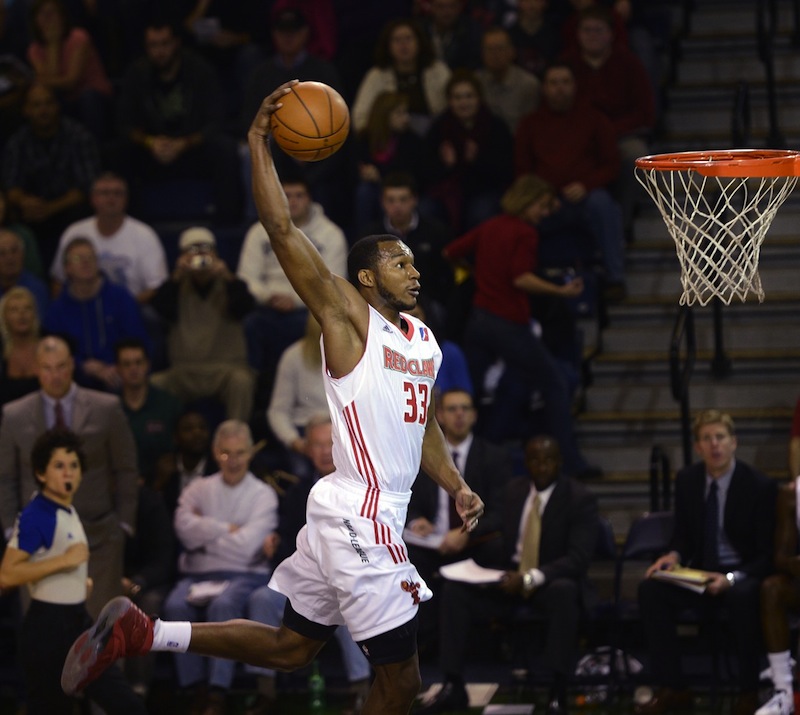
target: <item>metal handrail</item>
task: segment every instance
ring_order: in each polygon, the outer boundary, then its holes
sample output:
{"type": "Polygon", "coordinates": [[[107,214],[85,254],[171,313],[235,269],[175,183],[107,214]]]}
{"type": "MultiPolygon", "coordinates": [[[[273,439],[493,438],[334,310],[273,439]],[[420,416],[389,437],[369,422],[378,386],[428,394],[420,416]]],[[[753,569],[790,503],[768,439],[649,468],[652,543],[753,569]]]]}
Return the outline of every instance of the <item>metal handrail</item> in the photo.
{"type": "Polygon", "coordinates": [[[651,449],[649,475],[650,481],[650,512],[671,510],[671,469],[669,459],[660,445],[656,445],[651,449]]]}
{"type": "Polygon", "coordinates": [[[733,148],[748,148],[751,136],[751,104],[750,89],[748,83],[742,80],[738,82],[734,97],[732,117],[732,144],[733,148]]]}
{"type": "Polygon", "coordinates": [[[800,45],[800,0],[793,0],[792,4],[793,14],[793,29],[791,39],[792,44],[796,46],[800,45]]]}
{"type": "Polygon", "coordinates": [[[689,387],[694,368],[696,355],[696,339],[693,310],[689,305],[680,306],[670,341],[669,354],[670,380],[672,397],[679,402],[681,415],[681,428],[684,466],[690,465],[692,458],[692,447],[689,402],[689,387]],[[685,335],[686,341],[686,357],[685,362],[681,362],[681,346],[685,335]]]}
{"type": "MultiPolygon", "coordinates": [[[[758,0],[756,7],[756,26],[759,58],[764,65],[765,70],[769,125],[767,144],[768,148],[785,148],[785,140],[779,128],[777,104],[777,94],[775,84],[774,53],[774,41],[777,30],[777,0],[758,0]]],[[[798,21],[797,10],[797,3],[795,3],[795,25],[798,21]]]]}

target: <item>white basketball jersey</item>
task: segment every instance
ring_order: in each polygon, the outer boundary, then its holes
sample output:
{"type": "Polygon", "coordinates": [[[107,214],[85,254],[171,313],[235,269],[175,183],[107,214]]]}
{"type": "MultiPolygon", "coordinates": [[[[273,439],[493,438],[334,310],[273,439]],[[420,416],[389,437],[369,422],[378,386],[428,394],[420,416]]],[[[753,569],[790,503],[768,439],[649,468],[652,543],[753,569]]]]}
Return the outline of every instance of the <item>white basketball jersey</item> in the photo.
{"type": "Polygon", "coordinates": [[[364,507],[369,508],[369,496],[376,503],[381,491],[403,494],[409,492],[420,467],[422,444],[435,380],[442,358],[440,347],[429,329],[420,321],[408,315],[401,315],[410,328],[407,335],[369,305],[369,326],[364,355],[350,374],[336,379],[326,373],[325,388],[333,425],[333,455],[337,477],[350,479],[367,487],[368,499],[364,507]]]}

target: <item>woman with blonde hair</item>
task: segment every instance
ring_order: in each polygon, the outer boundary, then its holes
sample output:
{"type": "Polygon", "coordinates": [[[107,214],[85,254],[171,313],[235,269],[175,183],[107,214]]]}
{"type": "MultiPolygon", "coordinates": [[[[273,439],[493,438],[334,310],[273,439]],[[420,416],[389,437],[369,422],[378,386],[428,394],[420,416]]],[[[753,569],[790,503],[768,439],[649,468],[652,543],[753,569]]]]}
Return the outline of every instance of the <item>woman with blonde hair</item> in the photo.
{"type": "Polygon", "coordinates": [[[328,410],[323,380],[320,341],[321,329],[315,318],[309,313],[304,336],[286,349],[281,356],[277,367],[275,380],[267,415],[267,421],[276,438],[281,442],[287,453],[287,469],[298,477],[310,476],[311,465],[306,454],[305,426],[315,413],[328,410]]]}
{"type": "Polygon", "coordinates": [[[36,370],[36,351],[40,335],[40,324],[35,297],[31,291],[26,288],[18,286],[8,290],[0,300],[0,336],[3,348],[2,369],[0,376],[0,405],[4,404],[40,388],[36,370]]]}
{"type": "MultiPolygon", "coordinates": [[[[536,226],[554,208],[555,192],[551,185],[537,176],[525,175],[517,178],[502,198],[503,213],[484,222],[445,247],[445,254],[452,262],[469,261],[474,276],[475,286],[471,313],[465,329],[463,346],[479,404],[487,370],[499,359],[503,361],[506,371],[522,384],[526,396],[539,389],[544,399],[544,414],[548,431],[559,443],[566,473],[576,476],[589,468],[580,452],[574,433],[571,414],[572,396],[564,373],[542,340],[532,330],[530,296],[535,294],[566,298],[579,297],[584,287],[580,277],[569,283],[557,284],[537,275],[539,234],[536,226]]],[[[490,440],[505,440],[512,431],[508,422],[517,423],[514,410],[496,396],[489,413],[482,415],[482,433],[490,440]]]]}

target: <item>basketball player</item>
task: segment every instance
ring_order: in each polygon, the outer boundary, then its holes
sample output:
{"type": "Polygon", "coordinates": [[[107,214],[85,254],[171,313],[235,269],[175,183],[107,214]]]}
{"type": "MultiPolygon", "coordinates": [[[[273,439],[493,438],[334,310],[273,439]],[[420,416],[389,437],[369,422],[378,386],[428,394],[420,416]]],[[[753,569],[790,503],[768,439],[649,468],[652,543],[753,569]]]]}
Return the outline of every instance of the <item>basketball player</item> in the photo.
{"type": "Polygon", "coordinates": [[[404,312],[415,307],[421,283],[409,248],[393,236],[369,236],[354,244],[347,261],[352,284],[331,273],[310,241],[293,225],[268,144],[271,116],[295,81],[283,85],[264,100],[249,132],[255,204],[275,252],[292,285],[321,325],[327,396],[334,430],[333,452],[336,471],[315,483],[307,502],[307,524],[298,535],[296,552],[277,568],[269,585],[288,597],[283,624],[278,628],[243,620],[215,623],[153,622],[124,597],[109,602],[94,627],[78,638],[64,665],[62,684],[67,693],[82,689],[116,659],[153,650],[185,651],[237,660],[278,670],[292,670],[310,663],[339,624],[345,623],[374,668],[375,678],[362,714],[407,714],[421,685],[416,646],[417,605],[433,595],[409,560],[401,537],[412,483],[420,466],[454,498],[465,530],[473,530],[484,509],[481,498],[470,490],[456,469],[433,413],[433,385],[441,359],[440,347],[425,325],[404,312]]]}
{"type": "Polygon", "coordinates": [[[777,495],[774,565],[776,573],[765,578],[761,585],[761,609],[762,631],[770,668],[770,676],[773,686],[773,695],[768,702],[756,711],[756,715],[790,715],[795,712],[793,688],[794,676],[790,647],[791,622],[800,612],[800,559],[798,555],[798,532],[800,528],[800,502],[797,497],[797,490],[800,485],[800,476],[787,484],[781,485],[777,495]]]}

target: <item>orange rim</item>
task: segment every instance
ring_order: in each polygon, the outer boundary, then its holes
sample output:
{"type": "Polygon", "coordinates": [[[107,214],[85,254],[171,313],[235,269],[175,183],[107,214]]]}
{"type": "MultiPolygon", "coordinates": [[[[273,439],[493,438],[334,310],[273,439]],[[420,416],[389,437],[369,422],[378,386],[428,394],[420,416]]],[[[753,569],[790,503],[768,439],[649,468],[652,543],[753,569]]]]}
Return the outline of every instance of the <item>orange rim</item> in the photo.
{"type": "Polygon", "coordinates": [[[792,150],[748,149],[725,150],[692,151],[652,155],[639,158],[635,163],[637,168],[645,170],[669,171],[692,170],[706,176],[733,177],[745,178],[750,177],[789,177],[800,176],[800,152],[792,150]]]}

